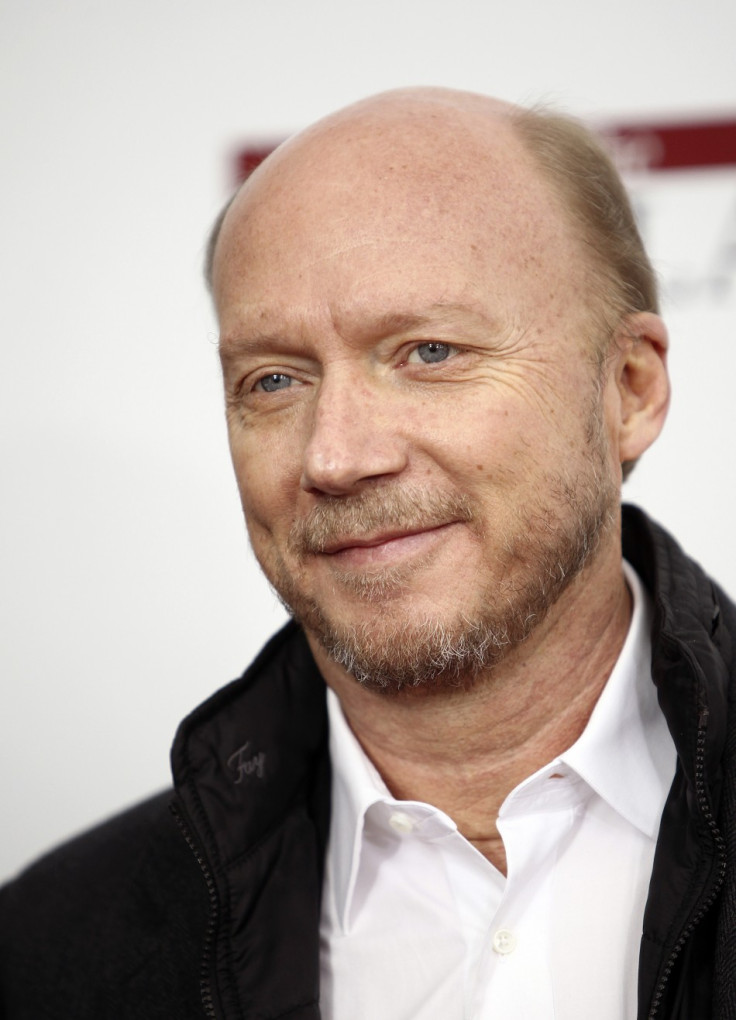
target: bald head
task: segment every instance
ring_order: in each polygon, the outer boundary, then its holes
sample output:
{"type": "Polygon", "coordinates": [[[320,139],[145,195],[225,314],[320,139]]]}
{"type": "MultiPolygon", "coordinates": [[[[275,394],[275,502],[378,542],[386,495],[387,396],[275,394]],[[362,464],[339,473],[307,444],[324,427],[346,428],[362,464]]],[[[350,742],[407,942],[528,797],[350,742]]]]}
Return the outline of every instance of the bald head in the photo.
{"type": "Polygon", "coordinates": [[[296,191],[305,205],[313,184],[327,192],[353,189],[359,176],[380,202],[383,189],[403,177],[419,203],[428,195],[430,186],[453,186],[467,179],[478,192],[484,187],[478,173],[488,173],[487,150],[498,146],[499,134],[509,143],[509,116],[514,107],[481,95],[437,88],[400,89],[370,97],[326,117],[283,143],[257,168],[222,212],[212,232],[207,267],[208,281],[212,280],[215,251],[226,214],[235,214],[269,197],[296,191]]]}
{"type": "Polygon", "coordinates": [[[512,182],[521,166],[532,169],[553,204],[558,202],[586,262],[594,311],[599,320],[601,334],[610,335],[620,317],[631,311],[657,311],[656,279],[642,244],[625,190],[613,165],[594,137],[577,121],[541,110],[528,110],[483,95],[439,88],[417,88],[392,91],[368,98],[332,114],[286,141],[258,168],[218,217],[209,241],[206,270],[208,284],[213,285],[215,255],[223,223],[230,213],[294,189],[308,202],[306,193],[312,182],[332,191],[355,188],[359,176],[374,196],[376,218],[386,209],[381,192],[403,175],[407,186],[404,198],[409,209],[431,216],[430,191],[470,187],[478,201],[498,187],[501,179],[512,182]]]}
{"type": "Polygon", "coordinates": [[[246,263],[237,256],[267,246],[273,255],[287,246],[293,251],[296,238],[308,262],[322,260],[325,266],[341,252],[387,243],[426,249],[430,260],[443,242],[458,243],[457,256],[491,247],[504,253],[504,259],[523,258],[516,242],[521,227],[526,245],[567,261],[576,230],[519,138],[511,120],[512,108],[484,97],[440,90],[421,89],[388,93],[361,102],[328,117],[285,142],[256,171],[232,201],[222,224],[213,262],[214,295],[218,305],[220,285],[235,269],[240,273],[246,263]],[[559,205],[556,217],[549,212],[559,205]]]}
{"type": "Polygon", "coordinates": [[[286,301],[314,308],[319,301],[332,319],[366,317],[382,307],[398,283],[409,307],[483,301],[486,297],[516,320],[533,323],[541,307],[547,319],[562,321],[579,337],[581,352],[593,361],[591,337],[600,330],[592,298],[599,286],[590,260],[586,257],[579,227],[525,145],[514,123],[514,107],[477,95],[431,88],[388,93],[363,101],[327,117],[283,144],[253,173],[229,206],[219,229],[212,265],[213,294],[223,337],[241,320],[276,319],[286,301]]]}

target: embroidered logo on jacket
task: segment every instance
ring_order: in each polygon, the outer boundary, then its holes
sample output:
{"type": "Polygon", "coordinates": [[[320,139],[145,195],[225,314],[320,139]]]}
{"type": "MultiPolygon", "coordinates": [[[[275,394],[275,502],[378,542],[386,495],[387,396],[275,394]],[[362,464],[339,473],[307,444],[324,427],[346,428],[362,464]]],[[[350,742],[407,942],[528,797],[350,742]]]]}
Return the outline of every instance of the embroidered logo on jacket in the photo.
{"type": "Polygon", "coordinates": [[[252,742],[248,741],[235,751],[227,760],[228,767],[235,772],[234,784],[240,784],[246,776],[254,776],[260,779],[264,777],[265,771],[265,752],[250,753],[252,742]]]}

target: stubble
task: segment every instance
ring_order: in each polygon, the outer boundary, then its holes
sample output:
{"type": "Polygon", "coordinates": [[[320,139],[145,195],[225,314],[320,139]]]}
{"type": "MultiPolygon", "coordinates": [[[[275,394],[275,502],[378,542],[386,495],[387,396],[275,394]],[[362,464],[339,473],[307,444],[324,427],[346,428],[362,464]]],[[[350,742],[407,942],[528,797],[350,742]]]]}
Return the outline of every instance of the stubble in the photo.
{"type": "Polygon", "coordinates": [[[401,566],[361,572],[335,572],[334,604],[338,607],[342,593],[358,599],[371,610],[359,624],[343,624],[329,606],[311,597],[299,579],[282,565],[270,580],[286,607],[321,644],[328,656],[366,687],[389,694],[409,688],[439,689],[466,687],[500,663],[536,629],[570,584],[592,562],[605,531],[614,525],[619,501],[618,489],[605,471],[600,423],[589,423],[587,464],[573,477],[548,477],[544,496],[516,507],[511,522],[490,541],[482,532],[480,509],[465,495],[389,485],[377,486],[347,497],[327,497],[292,528],[288,547],[291,559],[304,565],[344,536],[358,537],[386,530],[409,531],[458,521],[474,531],[482,548],[494,548],[493,563],[478,562],[479,581],[454,613],[420,615],[401,604],[404,594],[411,591],[412,576],[428,566],[421,556],[401,566]]]}

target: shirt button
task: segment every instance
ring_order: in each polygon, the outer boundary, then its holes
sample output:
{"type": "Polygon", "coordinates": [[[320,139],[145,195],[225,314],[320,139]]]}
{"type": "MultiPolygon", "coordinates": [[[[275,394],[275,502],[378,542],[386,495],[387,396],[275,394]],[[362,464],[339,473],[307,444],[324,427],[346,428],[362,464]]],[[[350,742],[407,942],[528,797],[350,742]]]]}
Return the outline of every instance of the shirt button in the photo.
{"type": "Polygon", "coordinates": [[[501,955],[507,955],[511,953],[515,950],[517,942],[513,933],[506,929],[500,929],[494,933],[492,942],[493,948],[495,952],[501,955]]]}
{"type": "Polygon", "coordinates": [[[389,821],[390,826],[398,833],[403,834],[407,834],[413,831],[414,827],[414,821],[409,815],[404,812],[396,811],[390,816],[389,821]]]}

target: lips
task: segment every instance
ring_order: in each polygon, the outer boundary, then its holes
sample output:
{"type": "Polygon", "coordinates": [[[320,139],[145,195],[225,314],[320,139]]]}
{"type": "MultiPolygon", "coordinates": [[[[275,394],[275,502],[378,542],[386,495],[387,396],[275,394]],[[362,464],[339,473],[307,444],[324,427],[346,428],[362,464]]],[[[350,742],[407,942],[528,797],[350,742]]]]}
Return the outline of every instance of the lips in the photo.
{"type": "Polygon", "coordinates": [[[352,536],[339,538],[326,544],[322,552],[327,555],[334,555],[352,549],[374,548],[392,542],[435,531],[447,526],[447,523],[424,528],[419,528],[403,531],[399,530],[391,531],[375,535],[359,537],[352,536]]]}
{"type": "Polygon", "coordinates": [[[454,521],[420,529],[404,530],[393,530],[367,536],[357,536],[344,537],[329,543],[322,553],[327,564],[332,563],[341,570],[373,570],[396,566],[400,563],[435,555],[440,542],[444,542],[445,532],[459,523],[454,521]]]}
{"type": "Polygon", "coordinates": [[[345,556],[350,549],[356,553],[384,548],[389,549],[398,544],[415,542],[455,523],[469,522],[474,518],[470,501],[461,494],[433,492],[415,488],[401,489],[380,487],[344,497],[323,497],[306,516],[294,522],[288,538],[289,549],[297,557],[320,555],[345,556]]]}

